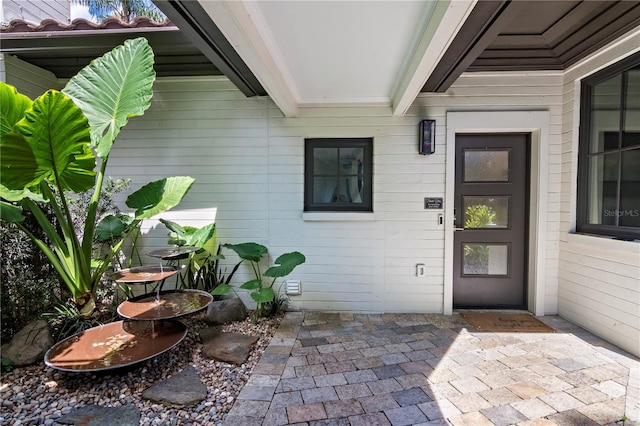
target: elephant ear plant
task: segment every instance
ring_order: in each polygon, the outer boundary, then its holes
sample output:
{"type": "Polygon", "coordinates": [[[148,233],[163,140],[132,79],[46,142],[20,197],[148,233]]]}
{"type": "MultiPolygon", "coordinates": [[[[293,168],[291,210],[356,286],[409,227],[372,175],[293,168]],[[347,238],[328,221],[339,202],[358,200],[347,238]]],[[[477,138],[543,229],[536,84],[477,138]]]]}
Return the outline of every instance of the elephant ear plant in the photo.
{"type": "MultiPolygon", "coordinates": [[[[279,301],[273,287],[277,279],[288,275],[299,265],[306,261],[305,256],[297,251],[283,254],[278,257],[275,261],[275,265],[270,267],[262,273],[260,267],[261,259],[269,252],[265,246],[255,243],[250,243],[232,244],[224,244],[223,247],[233,250],[240,258],[240,264],[244,261],[250,262],[255,278],[242,284],[239,288],[250,291],[251,298],[256,302],[257,306],[256,310],[252,314],[252,320],[256,323],[259,316],[267,314],[267,307],[279,301]]],[[[211,293],[214,295],[227,295],[234,288],[227,283],[218,285],[211,293]]]]}
{"type": "Polygon", "coordinates": [[[181,283],[181,288],[198,289],[205,291],[210,291],[218,285],[217,280],[219,276],[216,268],[218,260],[225,257],[216,252],[216,230],[215,223],[211,223],[200,228],[188,226],[182,226],[175,222],[163,219],[159,219],[167,228],[170,232],[170,236],[168,244],[178,246],[190,246],[199,247],[198,251],[189,254],[188,264],[183,273],[178,276],[181,283]]]}
{"type": "MultiPolygon", "coordinates": [[[[14,223],[31,238],[51,262],[70,291],[75,304],[82,315],[88,318],[94,310],[96,291],[101,278],[125,239],[125,234],[105,257],[92,261],[92,248],[96,235],[97,210],[111,148],[121,129],[131,117],[142,115],[150,105],[155,74],[153,67],[153,52],[145,38],[138,38],[125,43],[92,62],[71,79],[62,91],[49,90],[33,102],[10,85],[0,82],[0,147],[2,159],[0,166],[0,194],[3,200],[0,204],[0,213],[3,220],[14,223]],[[75,234],[69,206],[71,198],[93,189],[81,237],[75,234]],[[24,210],[30,211],[47,236],[48,242],[38,238],[21,225],[24,210]],[[55,223],[49,221],[40,206],[43,202],[49,203],[55,214],[55,223]],[[96,155],[99,159],[99,167],[96,173],[96,155]]],[[[127,224],[127,232],[133,231],[139,223],[178,204],[195,181],[189,177],[172,177],[149,183],[131,194],[125,203],[135,211],[132,224],[127,224]]]]}

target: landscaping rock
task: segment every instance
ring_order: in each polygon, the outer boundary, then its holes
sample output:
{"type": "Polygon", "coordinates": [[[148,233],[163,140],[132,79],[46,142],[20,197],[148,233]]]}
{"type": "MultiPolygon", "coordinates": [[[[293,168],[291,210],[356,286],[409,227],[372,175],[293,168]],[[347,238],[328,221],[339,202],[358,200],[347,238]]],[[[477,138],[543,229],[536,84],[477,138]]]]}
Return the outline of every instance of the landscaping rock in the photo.
{"type": "Polygon", "coordinates": [[[192,366],[187,366],[180,372],[166,380],[157,383],[143,392],[142,397],[158,403],[186,406],[193,405],[203,400],[207,397],[207,387],[203,384],[198,376],[196,369],[192,366]]]}
{"type": "Polygon", "coordinates": [[[221,332],[219,328],[215,327],[212,327],[208,328],[200,329],[198,333],[203,343],[207,343],[208,342],[219,335],[221,332]]]}
{"type": "Polygon", "coordinates": [[[42,360],[45,353],[54,344],[48,323],[44,320],[38,320],[30,323],[19,331],[11,340],[7,347],[3,349],[2,356],[9,359],[14,366],[25,366],[42,360]]]}
{"type": "Polygon", "coordinates": [[[202,356],[238,365],[246,362],[252,345],[258,341],[258,337],[245,335],[236,333],[220,333],[207,339],[203,338],[202,356]]]}
{"type": "Polygon", "coordinates": [[[118,425],[121,426],[137,426],[140,424],[141,414],[139,409],[133,405],[128,405],[116,407],[104,407],[91,404],[74,410],[70,413],[55,419],[57,423],[72,425],[93,426],[118,425]]]}
{"type": "Polygon", "coordinates": [[[242,301],[238,298],[232,298],[219,301],[212,302],[208,307],[206,315],[206,321],[215,324],[223,324],[238,321],[243,321],[248,315],[247,311],[242,301]]]}

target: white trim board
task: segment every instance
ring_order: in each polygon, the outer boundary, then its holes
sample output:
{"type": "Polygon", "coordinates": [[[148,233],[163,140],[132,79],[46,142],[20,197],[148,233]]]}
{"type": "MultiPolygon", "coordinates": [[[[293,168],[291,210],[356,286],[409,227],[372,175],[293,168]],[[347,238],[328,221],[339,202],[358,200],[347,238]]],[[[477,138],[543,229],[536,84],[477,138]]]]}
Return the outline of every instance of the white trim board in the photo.
{"type": "Polygon", "coordinates": [[[453,311],[453,243],[454,223],[453,204],[455,184],[455,134],[474,133],[531,133],[531,159],[530,208],[528,278],[528,310],[537,315],[544,315],[545,304],[546,256],[545,249],[546,245],[548,177],[549,111],[494,111],[492,112],[448,112],[446,122],[446,162],[445,207],[445,241],[443,313],[449,316],[453,311]]]}

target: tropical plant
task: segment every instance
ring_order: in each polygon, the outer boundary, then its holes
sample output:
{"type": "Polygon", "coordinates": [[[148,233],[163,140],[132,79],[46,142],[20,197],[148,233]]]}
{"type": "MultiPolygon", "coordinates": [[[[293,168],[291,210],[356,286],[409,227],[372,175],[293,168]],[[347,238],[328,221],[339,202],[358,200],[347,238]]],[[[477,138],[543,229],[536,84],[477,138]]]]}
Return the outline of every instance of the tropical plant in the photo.
{"type": "MultiPolygon", "coordinates": [[[[240,263],[247,260],[250,264],[255,278],[246,282],[239,287],[242,289],[250,291],[250,296],[256,302],[257,308],[251,312],[252,321],[256,322],[259,317],[273,312],[273,308],[272,304],[277,303],[277,306],[281,306],[285,303],[280,294],[276,294],[274,290],[274,285],[277,279],[288,275],[299,265],[306,261],[305,256],[297,251],[283,254],[278,257],[275,261],[275,265],[262,272],[260,266],[261,261],[268,253],[266,246],[251,242],[237,244],[224,244],[223,247],[233,250],[241,259],[240,263]]],[[[213,295],[225,295],[230,293],[234,288],[228,283],[218,285],[212,292],[213,295]]]]}
{"type": "Polygon", "coordinates": [[[155,6],[151,0],[72,0],[72,3],[88,7],[89,13],[95,18],[101,21],[109,17],[115,17],[125,23],[131,23],[137,16],[145,16],[150,18],[157,22],[163,22],[167,17],[155,6]]]}
{"type": "Polygon", "coordinates": [[[3,220],[13,223],[30,237],[52,264],[71,293],[72,297],[82,316],[90,316],[95,306],[95,293],[102,276],[121,247],[128,233],[132,232],[142,220],[152,217],[179,204],[195,180],[190,177],[172,177],[149,183],[131,194],[126,201],[127,206],[134,210],[133,220],[122,237],[103,258],[92,261],[92,249],[96,234],[97,211],[111,149],[121,129],[131,117],[142,115],[150,105],[155,74],[153,67],[153,52],[146,39],[138,38],[125,43],[92,62],[71,79],[62,91],[50,90],[33,101],[16,91],[14,87],[0,82],[0,148],[2,156],[0,167],[0,194],[3,200],[0,204],[0,215],[3,220]],[[81,238],[76,234],[69,199],[92,189],[93,193],[89,202],[81,238]],[[24,219],[23,209],[32,212],[48,239],[40,238],[21,224],[24,219]],[[43,213],[42,203],[48,203],[56,216],[56,225],[43,213]],[[96,156],[100,158],[100,166],[96,173],[96,156]]]}
{"type": "Polygon", "coordinates": [[[218,260],[225,258],[219,252],[219,247],[216,248],[215,225],[216,224],[212,223],[200,228],[188,226],[182,226],[174,222],[163,219],[159,220],[171,231],[168,243],[179,247],[186,246],[198,247],[198,250],[189,254],[189,262],[185,270],[179,277],[182,288],[197,289],[209,292],[217,286],[221,277],[218,269],[219,265],[218,260]]]}

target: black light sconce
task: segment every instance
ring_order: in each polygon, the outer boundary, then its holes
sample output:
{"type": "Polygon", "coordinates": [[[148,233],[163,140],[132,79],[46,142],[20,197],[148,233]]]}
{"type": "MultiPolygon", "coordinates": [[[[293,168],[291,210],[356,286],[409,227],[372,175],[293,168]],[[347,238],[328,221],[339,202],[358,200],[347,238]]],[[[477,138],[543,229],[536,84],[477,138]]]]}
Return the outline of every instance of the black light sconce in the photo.
{"type": "Polygon", "coordinates": [[[425,119],[420,122],[419,129],[419,143],[418,148],[419,154],[423,155],[432,154],[435,152],[435,120],[425,119]]]}

